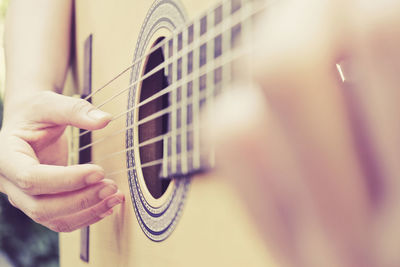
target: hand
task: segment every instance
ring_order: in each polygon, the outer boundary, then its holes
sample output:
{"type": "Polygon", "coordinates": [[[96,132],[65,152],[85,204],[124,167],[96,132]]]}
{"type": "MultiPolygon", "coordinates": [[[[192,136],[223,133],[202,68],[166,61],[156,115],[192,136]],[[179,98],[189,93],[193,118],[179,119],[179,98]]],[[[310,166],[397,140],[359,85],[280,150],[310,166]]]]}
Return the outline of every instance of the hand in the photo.
{"type": "Polygon", "coordinates": [[[66,137],[64,133],[65,127],[69,125],[89,130],[101,129],[107,125],[111,119],[110,115],[95,108],[86,101],[60,95],[52,92],[44,91],[21,97],[23,99],[10,103],[6,102],[4,123],[0,135],[0,190],[8,195],[10,202],[35,221],[57,232],[69,232],[94,223],[111,214],[113,207],[123,201],[124,197],[113,181],[104,178],[104,172],[101,167],[91,164],[66,166],[68,153],[66,137]]]}
{"type": "Polygon", "coordinates": [[[343,267],[358,266],[390,267],[400,265],[400,232],[398,228],[400,221],[400,166],[398,162],[400,142],[399,100],[400,68],[400,7],[398,1],[334,1],[306,0],[302,1],[284,1],[274,7],[264,18],[256,36],[260,36],[248,67],[252,69],[255,85],[237,85],[238,89],[221,99],[211,119],[210,137],[217,145],[217,161],[220,173],[237,185],[269,246],[283,265],[300,267],[339,266],[343,267]],[[343,62],[346,83],[342,83],[334,65],[343,62]]]}

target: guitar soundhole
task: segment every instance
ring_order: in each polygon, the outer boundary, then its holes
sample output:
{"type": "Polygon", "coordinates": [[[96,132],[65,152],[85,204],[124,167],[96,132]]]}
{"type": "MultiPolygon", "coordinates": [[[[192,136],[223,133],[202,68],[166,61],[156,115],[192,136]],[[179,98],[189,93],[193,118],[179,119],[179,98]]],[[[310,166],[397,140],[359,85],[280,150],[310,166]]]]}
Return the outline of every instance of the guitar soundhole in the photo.
{"type": "MultiPolygon", "coordinates": [[[[161,197],[166,190],[170,182],[170,180],[160,179],[160,173],[162,164],[157,162],[162,160],[163,156],[163,141],[161,140],[151,141],[165,134],[168,130],[168,113],[161,116],[156,116],[151,120],[140,124],[138,128],[138,136],[140,145],[144,142],[148,141],[144,146],[140,146],[139,150],[140,156],[141,164],[147,166],[142,168],[142,170],[147,188],[152,196],[157,199],[161,197]]],[[[140,103],[168,86],[168,80],[164,73],[164,67],[147,78],[143,81],[140,93],[140,103]]],[[[164,94],[164,95],[153,100],[139,108],[139,122],[154,114],[163,110],[168,107],[169,103],[168,98],[168,94],[164,94]]],[[[164,57],[162,49],[160,48],[149,55],[144,70],[144,75],[148,73],[155,68],[164,62],[164,57]]],[[[155,45],[165,38],[159,38],[154,45],[155,45]]]]}

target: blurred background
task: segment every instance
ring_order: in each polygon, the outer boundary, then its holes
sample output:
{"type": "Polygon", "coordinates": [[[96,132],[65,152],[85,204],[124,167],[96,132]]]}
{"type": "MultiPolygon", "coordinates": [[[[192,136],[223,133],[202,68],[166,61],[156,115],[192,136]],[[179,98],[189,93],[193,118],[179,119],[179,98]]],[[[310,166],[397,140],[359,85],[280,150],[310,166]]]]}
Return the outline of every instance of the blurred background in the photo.
{"type": "MultiPolygon", "coordinates": [[[[35,223],[21,212],[9,204],[6,196],[0,193],[0,267],[54,267],[59,266],[58,261],[58,235],[55,233],[35,223]]],[[[0,128],[3,115],[3,102],[5,74],[4,55],[4,24],[5,16],[9,0],[0,0],[0,128]]]]}

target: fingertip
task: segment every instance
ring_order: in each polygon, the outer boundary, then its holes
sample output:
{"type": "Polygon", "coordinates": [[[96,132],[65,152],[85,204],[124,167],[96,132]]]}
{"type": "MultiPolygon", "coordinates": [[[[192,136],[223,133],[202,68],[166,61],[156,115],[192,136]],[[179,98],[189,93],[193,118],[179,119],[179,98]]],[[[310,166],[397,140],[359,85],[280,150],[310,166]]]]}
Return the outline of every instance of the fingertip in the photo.
{"type": "Polygon", "coordinates": [[[86,184],[88,185],[92,185],[104,180],[105,176],[104,170],[101,167],[97,165],[88,164],[85,166],[88,166],[93,169],[92,170],[89,174],[86,175],[85,180],[86,184]]]}
{"type": "Polygon", "coordinates": [[[106,112],[102,111],[98,109],[90,109],[87,114],[90,119],[95,122],[97,127],[102,128],[106,126],[112,119],[112,115],[106,112]]]}
{"type": "Polygon", "coordinates": [[[107,200],[106,204],[108,208],[112,208],[124,202],[125,200],[124,196],[119,190],[115,195],[107,200]]]}

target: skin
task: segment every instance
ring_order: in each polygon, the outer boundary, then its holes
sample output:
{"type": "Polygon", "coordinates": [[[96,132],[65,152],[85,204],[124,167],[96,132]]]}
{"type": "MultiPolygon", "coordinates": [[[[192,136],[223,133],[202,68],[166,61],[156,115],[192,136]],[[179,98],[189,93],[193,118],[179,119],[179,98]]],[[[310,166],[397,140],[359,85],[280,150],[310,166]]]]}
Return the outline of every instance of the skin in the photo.
{"type": "Polygon", "coordinates": [[[7,14],[5,34],[6,65],[7,69],[4,108],[4,120],[0,135],[0,191],[8,195],[10,203],[21,210],[35,221],[57,232],[69,232],[94,223],[111,214],[114,207],[124,201],[124,197],[112,180],[105,179],[103,170],[100,166],[89,164],[67,166],[67,141],[64,132],[66,126],[70,125],[89,130],[101,129],[107,125],[111,119],[111,115],[98,110],[88,102],[61,95],[69,61],[72,0],[42,0],[34,1],[12,0],[7,14]]]}
{"type": "MultiPolygon", "coordinates": [[[[356,266],[384,267],[399,266],[400,213],[398,207],[400,194],[398,152],[400,131],[398,119],[399,80],[400,8],[398,1],[342,1],[301,0],[278,3],[273,12],[261,20],[254,48],[246,69],[251,71],[253,84],[238,84],[232,94],[223,97],[209,121],[208,141],[217,145],[218,174],[235,183],[259,226],[260,232],[282,266],[312,267],[329,266],[351,267],[356,266]],[[352,82],[351,88],[340,82],[333,66],[342,60],[351,67],[345,74],[352,82]]],[[[56,231],[69,231],[95,222],[110,213],[108,201],[115,198],[117,204],[124,198],[116,189],[104,199],[100,199],[99,190],[107,185],[116,185],[105,178],[100,166],[86,165],[65,167],[65,141],[63,133],[66,124],[92,130],[105,127],[111,116],[97,111],[90,104],[53,93],[48,91],[59,91],[64,81],[69,49],[70,1],[62,0],[57,1],[47,0],[29,1],[13,0],[8,16],[6,33],[7,65],[7,85],[4,128],[0,131],[0,190],[8,195],[13,204],[37,221],[56,231]]]]}
{"type": "Polygon", "coordinates": [[[283,1],[275,5],[273,11],[261,19],[249,60],[239,63],[250,71],[251,83],[237,83],[232,93],[221,98],[209,120],[208,140],[216,145],[218,169],[219,174],[235,184],[259,227],[259,232],[282,266],[310,267],[331,266],[352,267],[356,266],[383,267],[399,266],[400,214],[399,210],[400,192],[399,135],[400,63],[400,1],[339,1],[304,0],[298,1],[283,1]],[[342,82],[334,66],[342,61],[347,82],[342,82]]]}

